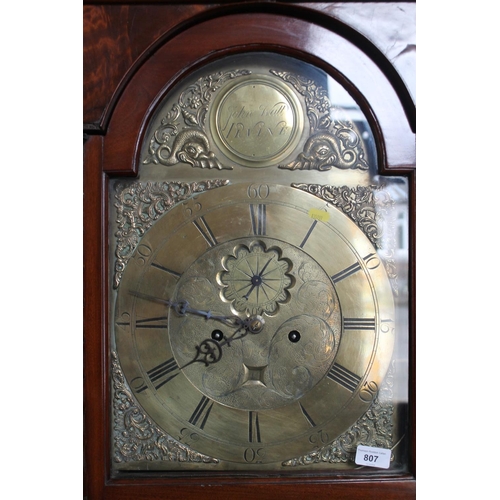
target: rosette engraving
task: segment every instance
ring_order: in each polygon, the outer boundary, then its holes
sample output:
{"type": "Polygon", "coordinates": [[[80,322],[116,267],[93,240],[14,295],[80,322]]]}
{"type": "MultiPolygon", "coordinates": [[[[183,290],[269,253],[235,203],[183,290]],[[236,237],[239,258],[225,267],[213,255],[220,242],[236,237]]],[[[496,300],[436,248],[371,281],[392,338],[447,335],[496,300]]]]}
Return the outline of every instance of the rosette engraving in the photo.
{"type": "Polygon", "coordinates": [[[278,312],[280,304],[284,304],[290,300],[290,294],[288,290],[294,283],[294,278],[289,274],[292,268],[292,262],[288,259],[282,258],[280,249],[276,247],[271,247],[267,249],[265,243],[261,241],[254,241],[249,246],[242,244],[237,246],[234,250],[234,254],[226,256],[222,261],[223,271],[218,274],[217,280],[223,287],[221,291],[221,299],[232,304],[232,308],[237,312],[247,312],[251,314],[259,314],[264,312],[269,315],[273,315],[278,312]]]}

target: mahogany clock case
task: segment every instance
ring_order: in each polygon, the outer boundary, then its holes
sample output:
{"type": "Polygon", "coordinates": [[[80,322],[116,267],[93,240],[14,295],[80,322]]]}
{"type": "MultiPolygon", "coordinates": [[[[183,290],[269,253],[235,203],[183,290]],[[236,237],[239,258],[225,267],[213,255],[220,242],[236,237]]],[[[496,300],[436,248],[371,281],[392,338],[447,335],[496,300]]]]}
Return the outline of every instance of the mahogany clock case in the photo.
{"type": "MultiPolygon", "coordinates": [[[[402,77],[371,39],[365,16],[345,16],[354,6],[336,3],[255,2],[207,4],[113,2],[103,5],[87,1],[84,7],[84,129],[85,133],[84,160],[84,259],[84,313],[85,495],[89,498],[158,498],[169,495],[191,498],[207,495],[209,486],[218,489],[220,498],[285,495],[294,498],[339,494],[344,498],[413,498],[415,494],[414,327],[414,205],[415,194],[414,103],[402,77]],[[244,465],[226,468],[156,465],[146,457],[125,467],[117,466],[117,380],[137,381],[143,372],[135,372],[136,360],[128,358],[129,344],[119,340],[128,323],[117,320],[116,312],[125,311],[144,298],[119,291],[121,275],[130,288],[140,275],[131,270],[137,258],[117,259],[115,186],[121,182],[128,186],[175,177],[181,181],[198,183],[197,179],[227,177],[229,186],[218,188],[236,219],[247,213],[251,238],[241,233],[241,226],[211,234],[219,196],[201,193],[199,199],[208,212],[192,221],[209,246],[183,274],[176,289],[187,289],[187,282],[206,272],[208,260],[220,259],[221,269],[209,279],[220,287],[220,308],[238,314],[268,319],[268,327],[295,298],[299,276],[293,271],[302,258],[316,268],[306,253],[305,238],[286,242],[286,229],[277,230],[273,213],[290,199],[287,174],[270,173],[274,162],[285,170],[302,169],[306,180],[316,182],[322,167],[332,170],[329,180],[353,194],[360,183],[380,182],[403,187],[406,218],[400,226],[406,246],[402,275],[404,288],[399,290],[389,259],[384,265],[389,278],[372,278],[390,282],[406,311],[398,322],[397,345],[403,352],[403,373],[395,383],[406,395],[391,411],[397,437],[393,457],[401,465],[384,470],[325,461],[320,467],[299,467],[291,470],[251,464],[260,448],[233,449],[244,465]],[[189,79],[208,77],[203,68],[216,68],[220,61],[242,61],[260,58],[267,69],[277,57],[313,67],[347,91],[367,122],[361,151],[367,150],[367,169],[360,153],[356,166],[315,164],[304,157],[309,136],[301,133],[317,111],[302,87],[276,70],[274,76],[245,77],[206,100],[207,117],[198,121],[184,109],[184,127],[214,131],[222,128],[212,109],[222,112],[257,88],[290,104],[294,132],[281,141],[267,144],[268,154],[245,143],[228,142],[223,134],[198,135],[198,146],[208,145],[213,150],[194,159],[184,155],[168,164],[171,143],[157,155],[159,142],[153,148],[152,132],[173,117],[168,112],[189,79]],[[235,270],[255,261],[262,253],[277,262],[270,275],[279,278],[282,288],[264,302],[251,292],[264,286],[257,271],[245,296],[228,289],[235,270]],[[241,205],[239,198],[256,193],[256,179],[270,196],[268,203],[241,205]],[[151,163],[163,163],[160,177],[148,179],[148,143],[151,163]],[[241,164],[243,174],[229,172],[241,164]],[[254,297],[251,308],[246,310],[248,297],[254,297]],[[259,225],[268,221],[269,233],[259,225]],[[200,230],[198,221],[209,224],[200,230]],[[285,186],[273,188],[275,181],[285,186]]],[[[228,398],[209,391],[209,398],[250,416],[250,435],[265,429],[265,409],[243,397],[228,398]]],[[[135,388],[137,398],[145,405],[147,418],[156,416],[170,430],[177,416],[162,421],[160,406],[150,406],[147,398],[159,387],[135,388]]],[[[152,226],[147,241],[154,242],[161,231],[177,231],[169,220],[179,220],[180,208],[164,215],[162,225],[152,226]]],[[[320,214],[303,194],[291,205],[303,213],[304,223],[320,214]]],[[[334,339],[337,322],[340,330],[366,329],[366,324],[354,319],[340,319],[330,321],[334,339]]],[[[339,367],[338,358],[315,377],[328,389],[339,367]]],[[[311,427],[317,426],[304,407],[311,408],[301,391],[294,401],[311,427]]],[[[338,284],[336,270],[328,270],[345,312],[351,306],[338,284]]],[[[171,337],[175,359],[193,365],[197,359],[183,358],[182,347],[171,337]]],[[[182,390],[193,384],[203,391],[201,402],[207,399],[202,370],[182,390]]],[[[385,5],[385,18],[401,24],[395,9],[406,4],[385,5]]],[[[359,267],[365,266],[371,283],[369,251],[356,249],[363,254],[359,267]]],[[[208,444],[201,447],[204,453],[225,454],[213,445],[208,431],[208,444]]],[[[383,312],[377,321],[376,339],[387,330],[383,312]]],[[[182,322],[171,318],[168,331],[183,331],[182,322]]],[[[345,214],[336,216],[339,207],[334,209],[335,227],[343,227],[345,214]]],[[[317,252],[313,254],[321,269],[329,266],[317,252]]],[[[311,126],[314,132],[335,130],[311,126]]],[[[286,404],[274,398],[272,408],[286,404]]],[[[374,5],[359,3],[360,11],[374,5]]],[[[379,387],[367,380],[364,387],[379,387]]],[[[135,442],[125,439],[125,449],[135,442]]],[[[347,335],[340,349],[347,349],[347,335]]],[[[415,21],[410,14],[405,22],[415,21]]]]}

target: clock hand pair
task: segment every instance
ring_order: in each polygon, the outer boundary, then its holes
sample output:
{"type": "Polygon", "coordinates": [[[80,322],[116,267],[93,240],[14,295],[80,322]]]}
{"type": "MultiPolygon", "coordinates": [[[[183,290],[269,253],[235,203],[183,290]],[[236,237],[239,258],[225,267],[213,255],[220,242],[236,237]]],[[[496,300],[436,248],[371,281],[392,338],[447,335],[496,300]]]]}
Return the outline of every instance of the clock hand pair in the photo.
{"type": "Polygon", "coordinates": [[[218,340],[217,338],[205,339],[199,346],[195,346],[197,351],[195,358],[180,368],[184,368],[195,362],[203,362],[206,366],[218,362],[222,356],[222,346],[229,345],[231,341],[242,339],[249,333],[254,334],[260,333],[264,327],[265,321],[263,317],[259,315],[248,317],[244,319],[237,316],[215,315],[210,311],[195,309],[190,307],[188,302],[183,300],[179,301],[173,301],[168,299],[164,299],[135,291],[129,292],[136,297],[162,304],[173,310],[177,315],[182,316],[189,314],[201,316],[207,320],[211,319],[222,323],[228,326],[236,329],[231,336],[227,337],[222,336],[223,341],[218,340]],[[239,336],[236,335],[243,330],[239,336]]]}

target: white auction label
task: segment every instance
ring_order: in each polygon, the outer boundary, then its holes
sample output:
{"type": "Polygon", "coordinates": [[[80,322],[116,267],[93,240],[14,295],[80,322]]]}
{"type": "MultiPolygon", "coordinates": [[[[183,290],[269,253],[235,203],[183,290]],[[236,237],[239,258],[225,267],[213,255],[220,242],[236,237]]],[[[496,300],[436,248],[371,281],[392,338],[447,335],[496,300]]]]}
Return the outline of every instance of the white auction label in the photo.
{"type": "Polygon", "coordinates": [[[358,445],[355,460],[355,464],[367,466],[383,468],[387,469],[390,465],[391,451],[390,449],[385,449],[381,448],[358,445]]]}

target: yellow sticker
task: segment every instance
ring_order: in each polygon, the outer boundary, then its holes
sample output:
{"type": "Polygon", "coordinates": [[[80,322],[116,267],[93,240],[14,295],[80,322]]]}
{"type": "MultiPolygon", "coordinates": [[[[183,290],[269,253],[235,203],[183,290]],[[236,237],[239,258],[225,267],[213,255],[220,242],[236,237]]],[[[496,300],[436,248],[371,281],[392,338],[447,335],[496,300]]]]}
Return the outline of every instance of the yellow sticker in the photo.
{"type": "Polygon", "coordinates": [[[313,219],[318,220],[324,222],[328,221],[330,217],[329,213],[321,209],[317,209],[311,208],[308,213],[309,217],[313,219]]]}

